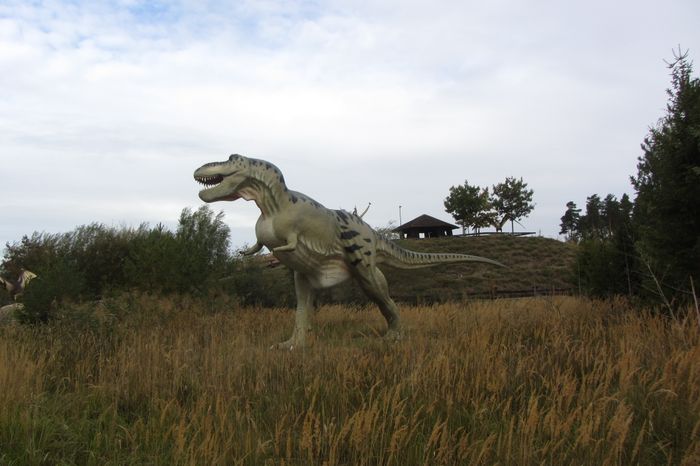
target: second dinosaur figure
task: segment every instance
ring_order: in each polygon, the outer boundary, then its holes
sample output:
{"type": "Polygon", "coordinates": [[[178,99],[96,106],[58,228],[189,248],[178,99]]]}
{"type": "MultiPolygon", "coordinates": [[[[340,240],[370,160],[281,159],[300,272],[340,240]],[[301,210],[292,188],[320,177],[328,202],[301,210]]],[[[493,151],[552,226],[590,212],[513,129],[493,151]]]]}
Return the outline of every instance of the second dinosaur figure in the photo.
{"type": "Polygon", "coordinates": [[[269,162],[234,154],[226,161],[205,164],[194,172],[194,179],[206,187],[198,195],[204,202],[233,201],[242,198],[256,203],[261,212],[255,228],[257,242],[243,253],[254,254],[266,246],[281,263],[293,270],[297,302],[294,332],[288,340],[277,345],[278,348],[291,349],[305,346],[311,329],[310,312],[315,305],[317,290],[333,286],[353,277],[367,296],[377,304],[388,325],[387,338],[400,337],[400,323],[396,305],[389,294],[387,282],[378,265],[383,264],[398,268],[421,268],[445,263],[468,262],[481,262],[497,265],[502,264],[489,259],[473,255],[420,253],[406,250],[381,237],[357,215],[341,210],[328,209],[304,194],[289,190],[279,169],[269,162]]]}

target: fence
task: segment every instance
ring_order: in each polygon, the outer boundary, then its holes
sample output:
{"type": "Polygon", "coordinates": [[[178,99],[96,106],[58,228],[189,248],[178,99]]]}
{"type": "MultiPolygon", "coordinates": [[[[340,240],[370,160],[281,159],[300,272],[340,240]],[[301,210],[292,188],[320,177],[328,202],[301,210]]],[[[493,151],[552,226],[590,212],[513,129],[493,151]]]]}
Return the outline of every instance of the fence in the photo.
{"type": "Polygon", "coordinates": [[[529,289],[513,290],[493,290],[486,292],[463,292],[432,294],[411,295],[395,296],[394,299],[398,302],[409,304],[421,304],[439,302],[456,301],[479,300],[511,299],[516,298],[546,296],[572,295],[576,294],[575,288],[539,287],[535,286],[529,289]]]}
{"type": "Polygon", "coordinates": [[[507,236],[529,236],[536,235],[536,232],[498,232],[489,231],[485,232],[471,233],[459,234],[455,234],[452,236],[459,237],[467,237],[488,236],[500,235],[507,236]]]}

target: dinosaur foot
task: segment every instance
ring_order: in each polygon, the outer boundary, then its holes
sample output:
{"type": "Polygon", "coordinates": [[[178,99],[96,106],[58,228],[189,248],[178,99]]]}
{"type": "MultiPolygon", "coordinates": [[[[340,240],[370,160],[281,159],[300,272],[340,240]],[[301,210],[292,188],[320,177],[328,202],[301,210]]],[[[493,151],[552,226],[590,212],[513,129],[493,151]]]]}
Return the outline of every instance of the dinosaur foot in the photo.
{"type": "Polygon", "coordinates": [[[383,337],[384,340],[390,342],[396,342],[402,339],[404,337],[399,329],[389,329],[385,334],[383,337]]]}
{"type": "Polygon", "coordinates": [[[270,348],[272,350],[286,350],[291,351],[304,348],[308,345],[304,340],[295,338],[290,338],[290,339],[280,343],[272,345],[270,348]]]}

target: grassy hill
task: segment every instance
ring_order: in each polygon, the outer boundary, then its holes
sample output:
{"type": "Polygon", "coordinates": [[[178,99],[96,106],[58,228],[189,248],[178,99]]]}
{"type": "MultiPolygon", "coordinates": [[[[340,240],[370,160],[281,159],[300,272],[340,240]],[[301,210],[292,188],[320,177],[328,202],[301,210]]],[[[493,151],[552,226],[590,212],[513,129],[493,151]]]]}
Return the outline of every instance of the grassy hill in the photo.
{"type": "Polygon", "coordinates": [[[453,264],[418,270],[396,270],[385,268],[386,274],[394,296],[400,299],[415,296],[433,299],[441,297],[459,298],[465,295],[499,293],[532,290],[549,290],[575,287],[573,274],[576,251],[575,246],[552,239],[540,237],[516,237],[505,235],[493,236],[446,238],[414,240],[405,240],[398,242],[401,246],[415,251],[426,252],[471,254],[486,257],[503,263],[508,268],[501,268],[485,264],[475,263],[453,264]]]}
{"type": "MultiPolygon", "coordinates": [[[[507,268],[477,263],[451,264],[416,270],[399,270],[388,267],[382,267],[388,281],[392,297],[402,302],[459,300],[475,296],[507,296],[512,292],[537,290],[541,294],[553,289],[575,289],[574,269],[576,246],[552,239],[539,237],[514,237],[507,235],[494,236],[442,238],[413,240],[402,240],[397,243],[405,248],[419,252],[460,253],[477,255],[493,259],[505,264],[507,268]]],[[[355,283],[347,283],[323,292],[322,297],[323,302],[337,301],[345,302],[366,300],[355,283]]],[[[288,271],[281,267],[263,272],[277,285],[288,282],[287,288],[293,293],[293,286],[288,271]]]]}

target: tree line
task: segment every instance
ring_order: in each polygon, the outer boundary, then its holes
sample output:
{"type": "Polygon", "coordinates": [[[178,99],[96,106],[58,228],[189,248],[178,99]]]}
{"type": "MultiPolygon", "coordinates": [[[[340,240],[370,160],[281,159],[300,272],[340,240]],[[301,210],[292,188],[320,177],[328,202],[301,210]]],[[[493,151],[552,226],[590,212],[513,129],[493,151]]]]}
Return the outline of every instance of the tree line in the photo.
{"type": "Polygon", "coordinates": [[[626,193],[618,200],[612,193],[602,198],[596,194],[587,196],[584,214],[572,200],[568,202],[560,224],[560,232],[569,240],[579,244],[577,274],[583,290],[598,296],[622,294],[660,298],[669,310],[696,297],[695,282],[700,276],[700,79],[692,77],[692,64],[687,54],[679,51],[668,65],[671,75],[671,87],[667,90],[668,100],[665,115],[651,128],[641,144],[642,154],[638,159],[637,172],[630,180],[636,195],[633,201],[626,193]]]}

